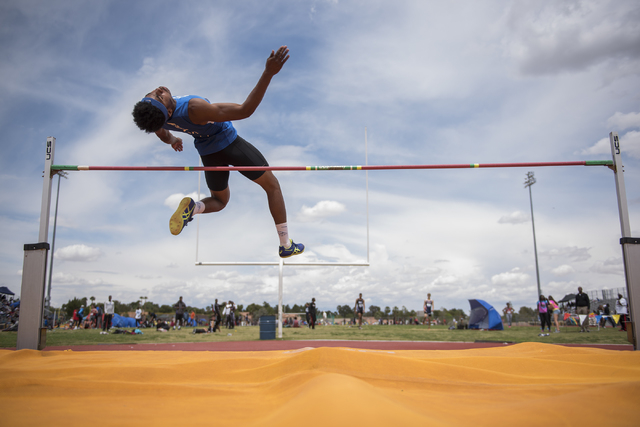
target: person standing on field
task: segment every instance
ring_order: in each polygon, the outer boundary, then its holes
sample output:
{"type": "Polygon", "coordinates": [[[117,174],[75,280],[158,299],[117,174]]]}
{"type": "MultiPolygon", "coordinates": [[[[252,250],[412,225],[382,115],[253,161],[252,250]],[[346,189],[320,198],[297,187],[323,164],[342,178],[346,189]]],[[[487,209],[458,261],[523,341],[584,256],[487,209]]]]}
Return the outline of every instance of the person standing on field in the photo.
{"type": "Polygon", "coordinates": [[[621,328],[620,331],[626,331],[627,329],[626,325],[628,321],[628,305],[626,300],[622,294],[618,294],[618,299],[616,302],[616,314],[620,315],[619,323],[621,328]]]}
{"type": "Polygon", "coordinates": [[[112,321],[114,313],[114,303],[110,294],[108,300],[104,305],[104,311],[105,311],[103,323],[103,330],[100,334],[108,334],[108,330],[112,327],[112,321]]]}
{"type": "Polygon", "coordinates": [[[511,328],[512,324],[512,318],[513,314],[515,311],[510,302],[509,303],[508,301],[506,306],[503,310],[504,316],[505,314],[505,319],[508,323],[508,327],[511,328]]]}
{"type": "Polygon", "coordinates": [[[424,321],[429,323],[428,324],[428,330],[429,328],[430,330],[433,313],[434,302],[431,298],[431,294],[429,293],[428,292],[427,298],[424,302],[423,308],[424,310],[424,321]]]}
{"type": "Polygon", "coordinates": [[[362,329],[362,320],[365,310],[365,301],[362,297],[362,293],[360,293],[358,298],[356,299],[355,306],[355,310],[357,317],[359,329],[362,329]]]}
{"type": "Polygon", "coordinates": [[[586,315],[584,321],[580,321],[581,332],[590,332],[589,327],[589,319],[590,301],[588,295],[584,293],[582,287],[578,287],[578,293],[575,298],[576,314],[581,315],[586,315]]]}
{"type": "Polygon", "coordinates": [[[174,331],[176,327],[177,324],[178,329],[181,329],[181,327],[184,323],[184,314],[187,307],[185,303],[183,302],[183,298],[181,295],[178,302],[174,305],[175,313],[176,323],[174,326],[174,331]]]}

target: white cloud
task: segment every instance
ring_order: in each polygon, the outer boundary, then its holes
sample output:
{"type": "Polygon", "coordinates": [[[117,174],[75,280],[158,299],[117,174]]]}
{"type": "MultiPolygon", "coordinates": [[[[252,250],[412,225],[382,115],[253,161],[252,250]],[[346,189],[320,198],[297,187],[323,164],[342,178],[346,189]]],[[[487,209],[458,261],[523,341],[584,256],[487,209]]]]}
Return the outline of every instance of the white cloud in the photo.
{"type": "Polygon", "coordinates": [[[492,276],[491,280],[492,284],[496,285],[509,286],[521,286],[525,284],[530,280],[530,276],[526,273],[522,272],[519,268],[516,267],[510,271],[501,273],[496,275],[492,276]]]}
{"type": "Polygon", "coordinates": [[[613,130],[620,131],[625,130],[629,128],[640,128],[640,113],[631,112],[626,114],[619,112],[617,112],[607,120],[607,126],[613,130]]]}
{"type": "Polygon", "coordinates": [[[352,254],[347,247],[341,244],[335,244],[333,245],[323,245],[315,247],[314,250],[316,252],[321,256],[334,260],[337,262],[351,263],[359,261],[363,261],[360,258],[352,254]]]}
{"type": "Polygon", "coordinates": [[[581,151],[580,154],[585,155],[593,155],[602,154],[611,155],[611,151],[610,140],[608,136],[599,140],[592,146],[588,148],[581,151]]]}
{"type": "Polygon", "coordinates": [[[346,211],[345,205],[336,201],[324,200],[326,201],[321,201],[312,207],[308,207],[304,204],[301,208],[297,219],[302,222],[306,222],[318,220],[333,216],[337,216],[346,211]]]}
{"type": "MultiPolygon", "coordinates": [[[[623,156],[627,155],[640,160],[640,131],[628,131],[626,134],[619,136],[620,142],[620,146],[623,156]]],[[[611,150],[610,139],[607,137],[601,139],[594,145],[579,152],[583,155],[604,155],[611,156],[611,150]]]]}
{"type": "Polygon", "coordinates": [[[55,260],[77,262],[90,262],[98,260],[101,257],[102,253],[100,249],[87,246],[83,244],[78,244],[69,246],[56,250],[54,258],[55,260]]]}
{"type": "Polygon", "coordinates": [[[507,15],[507,24],[510,31],[504,42],[507,54],[517,61],[519,69],[523,74],[532,75],[554,74],[564,72],[579,72],[610,60],[627,61],[637,65],[640,54],[640,32],[637,23],[638,6],[632,2],[606,1],[565,1],[561,2],[513,2],[507,15]]]}
{"type": "Polygon", "coordinates": [[[178,193],[172,194],[165,199],[164,204],[173,210],[177,209],[178,206],[181,200],[186,197],[190,197],[196,201],[200,200],[203,197],[199,197],[198,192],[193,192],[189,194],[178,193]]]}
{"type": "Polygon", "coordinates": [[[557,267],[553,269],[552,268],[552,273],[556,275],[557,276],[564,276],[575,272],[575,270],[572,266],[565,264],[562,265],[557,267]]]}
{"type": "Polygon", "coordinates": [[[518,224],[525,223],[530,221],[530,216],[522,211],[515,211],[515,212],[502,216],[498,221],[498,223],[503,224],[518,224]]]}
{"type": "Polygon", "coordinates": [[[579,247],[574,246],[570,247],[566,247],[554,249],[545,250],[539,251],[540,255],[545,257],[552,258],[562,258],[571,260],[576,261],[584,261],[592,257],[589,252],[592,248],[579,247]]]}
{"type": "Polygon", "coordinates": [[[623,261],[621,257],[612,257],[602,261],[596,262],[590,269],[590,271],[595,273],[609,275],[624,275],[624,266],[623,261]]]}
{"type": "Polygon", "coordinates": [[[637,159],[640,159],[640,131],[631,131],[620,137],[620,147],[623,155],[628,154],[628,155],[637,159]]]}

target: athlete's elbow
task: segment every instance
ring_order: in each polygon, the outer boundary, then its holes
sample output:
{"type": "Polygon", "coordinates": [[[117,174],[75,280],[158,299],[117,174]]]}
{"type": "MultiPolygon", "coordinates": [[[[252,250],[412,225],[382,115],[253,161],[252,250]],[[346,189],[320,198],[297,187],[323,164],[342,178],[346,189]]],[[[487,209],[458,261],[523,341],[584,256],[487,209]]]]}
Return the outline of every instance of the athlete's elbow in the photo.
{"type": "Polygon", "coordinates": [[[243,106],[237,113],[237,117],[233,120],[242,120],[251,117],[256,110],[256,108],[254,107],[245,107],[243,106]]]}

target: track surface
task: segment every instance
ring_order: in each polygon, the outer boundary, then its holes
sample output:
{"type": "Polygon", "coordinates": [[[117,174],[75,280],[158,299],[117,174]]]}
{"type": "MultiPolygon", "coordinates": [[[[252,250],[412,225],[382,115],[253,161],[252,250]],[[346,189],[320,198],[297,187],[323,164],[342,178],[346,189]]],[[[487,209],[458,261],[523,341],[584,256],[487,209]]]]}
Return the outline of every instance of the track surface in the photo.
{"type": "MultiPolygon", "coordinates": [[[[486,348],[504,347],[513,344],[500,342],[441,342],[419,341],[351,341],[307,340],[303,341],[285,340],[265,340],[263,341],[242,341],[220,342],[194,343],[131,344],[110,344],[71,346],[54,346],[46,347],[44,351],[62,351],[66,350],[81,351],[271,351],[294,350],[305,348],[336,347],[375,350],[460,350],[486,348]]],[[[564,346],[573,347],[596,348],[623,351],[633,351],[633,345],[601,345],[579,344],[561,344],[564,346]]]]}

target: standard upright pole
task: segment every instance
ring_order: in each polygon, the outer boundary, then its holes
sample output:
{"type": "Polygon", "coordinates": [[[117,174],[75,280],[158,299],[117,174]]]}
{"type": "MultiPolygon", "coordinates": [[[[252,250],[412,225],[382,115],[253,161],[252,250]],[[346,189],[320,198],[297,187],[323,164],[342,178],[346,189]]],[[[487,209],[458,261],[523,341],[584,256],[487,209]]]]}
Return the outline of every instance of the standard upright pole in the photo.
{"type": "Polygon", "coordinates": [[[283,338],[283,310],[282,306],[283,302],[283,269],[284,261],[281,257],[279,265],[279,284],[278,307],[278,338],[283,338]]]}
{"type": "Polygon", "coordinates": [[[46,305],[47,309],[50,310],[51,304],[51,296],[52,278],[53,266],[55,247],[55,243],[57,223],[57,219],[59,200],[60,185],[60,181],[66,172],[60,171],[59,170],[58,175],[57,193],[56,200],[54,216],[54,223],[52,237],[51,250],[49,270],[47,290],[46,305]]]}
{"type": "Polygon", "coordinates": [[[17,350],[24,349],[40,350],[44,348],[46,340],[46,331],[43,327],[43,317],[46,277],[46,269],[49,246],[47,241],[50,210],[51,188],[51,167],[53,163],[55,148],[55,137],[48,137],[46,145],[44,179],[42,197],[39,236],[39,243],[24,245],[24,256],[21,293],[20,320],[17,339],[17,350]]]}
{"type": "Polygon", "coordinates": [[[610,132],[610,138],[611,150],[614,164],[613,168],[615,176],[621,231],[622,236],[620,240],[622,247],[628,299],[628,306],[630,321],[627,325],[629,340],[634,346],[634,350],[638,350],[638,345],[637,334],[639,323],[637,316],[640,316],[640,238],[631,238],[625,185],[623,173],[624,173],[621,157],[621,150],[619,138],[617,132],[610,132]]]}

